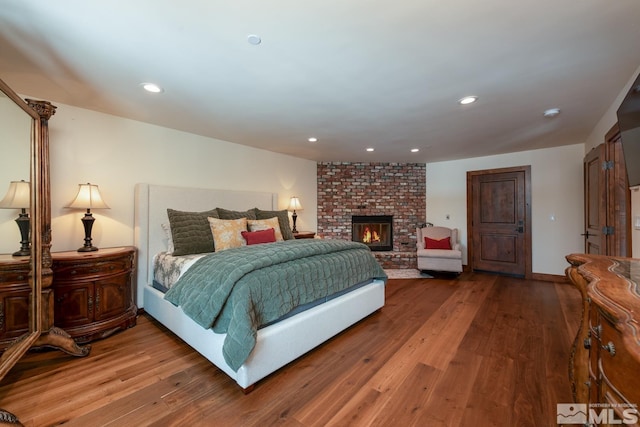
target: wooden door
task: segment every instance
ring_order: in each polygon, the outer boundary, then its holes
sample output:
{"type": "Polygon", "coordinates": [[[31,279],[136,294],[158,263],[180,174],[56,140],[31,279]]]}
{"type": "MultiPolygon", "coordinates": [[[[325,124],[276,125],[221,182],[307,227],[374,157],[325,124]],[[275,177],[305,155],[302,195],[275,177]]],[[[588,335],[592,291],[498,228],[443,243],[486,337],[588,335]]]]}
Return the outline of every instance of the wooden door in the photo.
{"type": "Polygon", "coordinates": [[[469,251],[472,269],[526,277],[531,276],[531,201],[530,166],[519,167],[472,172],[468,172],[469,203],[470,233],[469,251]]]}
{"type": "Polygon", "coordinates": [[[608,168],[607,169],[607,224],[611,233],[607,235],[607,255],[625,257],[630,257],[632,252],[631,243],[631,198],[620,132],[617,124],[606,134],[608,168]]]}
{"type": "Polygon", "coordinates": [[[605,145],[601,144],[590,151],[584,159],[584,192],[585,231],[583,235],[585,240],[585,253],[590,254],[606,254],[606,239],[603,239],[602,233],[606,226],[607,213],[606,210],[607,202],[605,158],[605,145]]]}

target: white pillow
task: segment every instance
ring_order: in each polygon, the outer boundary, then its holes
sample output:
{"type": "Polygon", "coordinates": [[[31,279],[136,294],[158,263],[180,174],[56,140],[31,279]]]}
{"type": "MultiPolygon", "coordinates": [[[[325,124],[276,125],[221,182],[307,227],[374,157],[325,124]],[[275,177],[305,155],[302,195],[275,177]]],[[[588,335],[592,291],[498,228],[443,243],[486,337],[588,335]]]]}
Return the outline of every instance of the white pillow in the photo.
{"type": "Polygon", "coordinates": [[[273,228],[275,232],[276,241],[280,241],[284,240],[283,236],[280,229],[278,217],[272,217],[274,218],[255,220],[247,220],[249,231],[259,231],[268,229],[273,228]]]}
{"type": "Polygon", "coordinates": [[[215,250],[216,252],[246,245],[246,241],[242,235],[242,231],[247,231],[247,219],[245,218],[226,220],[210,217],[208,218],[209,223],[213,237],[215,250]]]}

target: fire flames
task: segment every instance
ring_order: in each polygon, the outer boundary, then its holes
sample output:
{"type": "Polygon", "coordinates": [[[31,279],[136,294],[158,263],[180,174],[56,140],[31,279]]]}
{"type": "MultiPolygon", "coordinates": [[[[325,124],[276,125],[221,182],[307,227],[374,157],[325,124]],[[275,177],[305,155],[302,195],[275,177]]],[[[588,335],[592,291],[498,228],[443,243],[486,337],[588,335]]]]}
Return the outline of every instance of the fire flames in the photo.
{"type": "Polygon", "coordinates": [[[362,240],[363,243],[369,243],[380,242],[381,240],[380,235],[374,230],[372,231],[369,227],[365,227],[362,240]]]}

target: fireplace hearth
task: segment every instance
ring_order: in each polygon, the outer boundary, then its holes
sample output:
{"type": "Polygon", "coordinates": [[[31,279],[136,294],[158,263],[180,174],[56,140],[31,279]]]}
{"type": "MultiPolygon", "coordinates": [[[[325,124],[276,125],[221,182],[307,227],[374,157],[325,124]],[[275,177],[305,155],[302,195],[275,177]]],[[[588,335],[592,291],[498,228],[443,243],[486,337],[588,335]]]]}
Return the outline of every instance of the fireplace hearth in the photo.
{"type": "Polygon", "coordinates": [[[358,242],[365,243],[373,251],[393,251],[393,216],[387,215],[354,215],[352,218],[352,240],[358,242]]]}

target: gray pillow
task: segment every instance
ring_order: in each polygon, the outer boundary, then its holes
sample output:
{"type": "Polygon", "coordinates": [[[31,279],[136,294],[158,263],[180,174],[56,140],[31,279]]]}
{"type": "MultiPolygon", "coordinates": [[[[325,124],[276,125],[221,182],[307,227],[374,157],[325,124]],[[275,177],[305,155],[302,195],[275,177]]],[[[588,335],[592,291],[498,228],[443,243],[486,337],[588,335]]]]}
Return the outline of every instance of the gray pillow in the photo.
{"type": "Polygon", "coordinates": [[[231,220],[245,218],[249,219],[254,220],[258,219],[253,209],[245,211],[241,211],[229,210],[222,208],[217,208],[219,219],[231,220]]]}
{"type": "Polygon", "coordinates": [[[292,232],[290,227],[289,218],[287,210],[271,211],[266,211],[255,208],[256,219],[267,219],[277,217],[281,232],[284,240],[291,240],[295,238],[292,232]]]}
{"type": "Polygon", "coordinates": [[[219,218],[218,213],[216,209],[202,212],[187,212],[170,209],[167,210],[174,247],[173,255],[184,255],[210,252],[214,252],[214,244],[213,237],[207,217],[219,218]]]}

